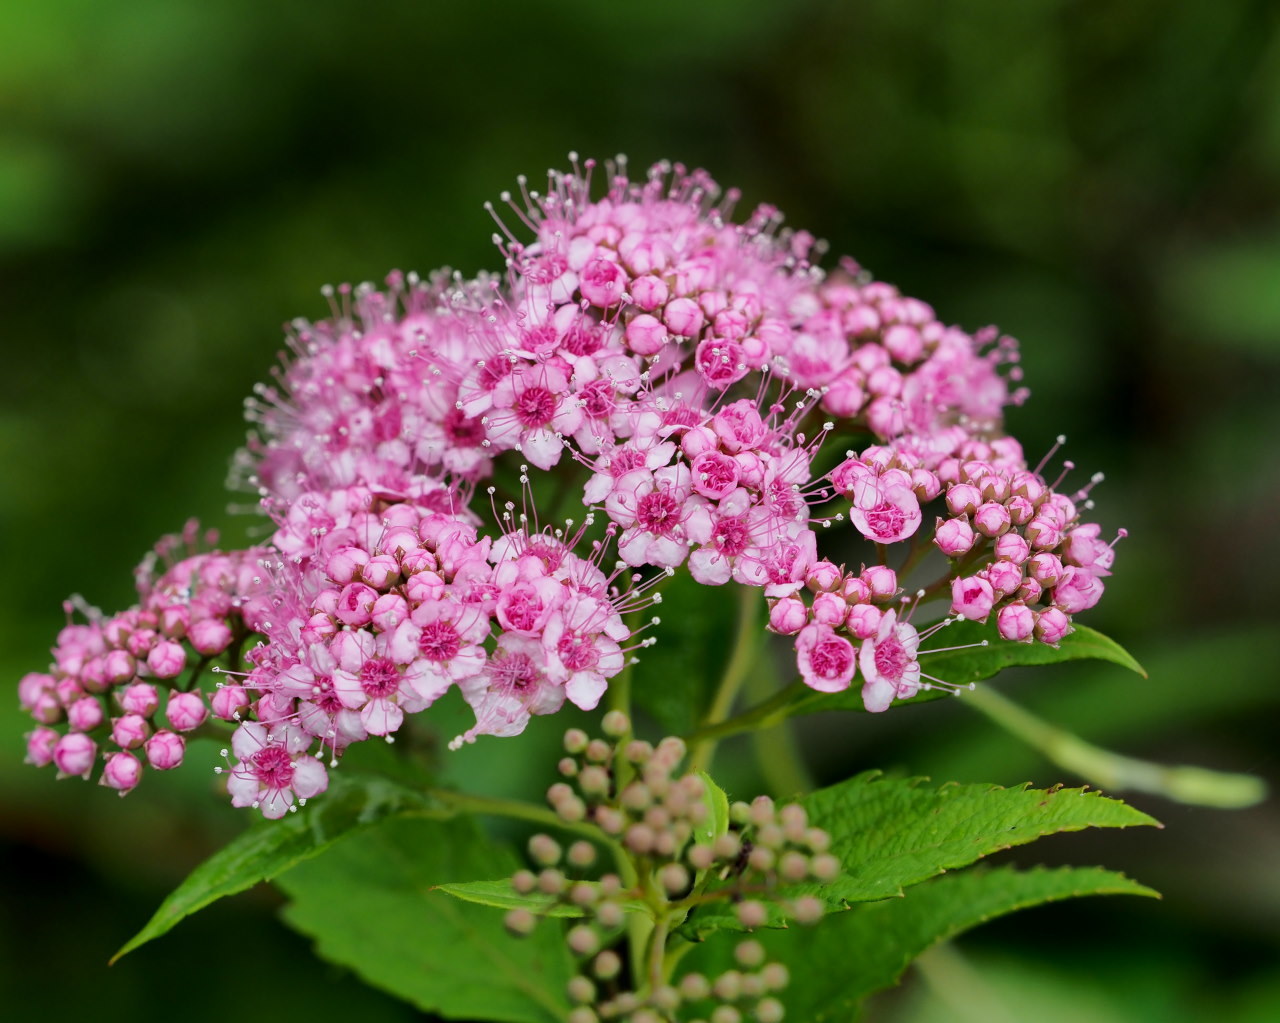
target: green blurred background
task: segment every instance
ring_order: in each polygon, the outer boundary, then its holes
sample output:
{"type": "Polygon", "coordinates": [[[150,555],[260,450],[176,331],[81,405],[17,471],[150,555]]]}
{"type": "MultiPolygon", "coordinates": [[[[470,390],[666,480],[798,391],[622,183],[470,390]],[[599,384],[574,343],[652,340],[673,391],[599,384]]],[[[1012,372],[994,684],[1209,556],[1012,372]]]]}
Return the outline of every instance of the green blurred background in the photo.
{"type": "MultiPolygon", "coordinates": [[[[42,668],[69,592],[113,610],[131,602],[131,568],[156,538],[195,513],[240,544],[261,523],[227,513],[227,460],[243,435],[239,403],[273,362],[287,318],[325,314],[318,285],[449,264],[467,273],[498,265],[483,204],[523,172],[535,179],[572,149],[601,158],[625,150],[637,170],[664,156],[704,167],[753,202],[765,201],[966,328],[994,322],[1021,339],[1033,400],[1010,419],[1030,453],[1068,433],[1067,458],[1109,477],[1096,494],[1105,528],[1129,528],[1105,602],[1085,620],[1122,641],[1151,670],[1148,681],[1104,667],[1052,668],[1000,687],[1092,740],[1140,756],[1277,777],[1277,600],[1280,596],[1280,22],[1274,2],[1085,2],[750,0],[374,5],[175,0],[0,1],[0,536],[10,581],[0,592],[0,675],[42,668]]],[[[0,927],[0,1002],[9,1018],[92,1014],[95,1019],[316,1017],[354,1009],[370,1020],[413,1018],[411,1011],[309,957],[305,943],[274,921],[275,898],[264,890],[216,907],[108,971],[104,962],[178,880],[244,819],[209,795],[213,750],[193,751],[188,770],[148,780],[129,800],[20,765],[22,719],[7,700],[0,722],[5,897],[0,927]]],[[[1274,802],[1236,812],[1195,809],[1140,795],[1134,801],[1167,823],[1163,832],[1062,836],[1033,847],[1031,860],[1106,863],[1164,891],[1162,903],[1095,900],[1040,910],[979,930],[871,1006],[877,1022],[1280,1020],[1280,827],[1274,802]]],[[[855,715],[805,726],[822,776],[873,766],[998,783],[1075,781],[954,701],[869,718],[855,715]]]]}

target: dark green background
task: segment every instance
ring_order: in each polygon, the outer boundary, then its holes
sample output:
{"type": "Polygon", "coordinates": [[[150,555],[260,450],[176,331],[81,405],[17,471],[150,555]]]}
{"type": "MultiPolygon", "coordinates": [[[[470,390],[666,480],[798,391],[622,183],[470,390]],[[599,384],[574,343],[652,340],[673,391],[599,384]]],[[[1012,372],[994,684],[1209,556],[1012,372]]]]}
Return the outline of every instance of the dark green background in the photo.
{"type": "MultiPolygon", "coordinates": [[[[225,514],[227,459],[241,438],[240,401],[273,362],[287,318],[324,315],[318,285],[449,263],[466,273],[498,265],[482,205],[524,172],[535,178],[573,149],[601,157],[626,150],[637,170],[663,156],[699,166],[764,202],[970,329],[992,321],[1021,339],[1033,400],[1010,420],[1031,453],[1067,432],[1067,458],[1109,477],[1096,494],[1104,526],[1130,528],[1104,603],[1085,620],[1123,641],[1152,671],[1147,681],[1107,668],[1051,669],[1005,686],[1092,739],[1138,755],[1275,776],[1280,391],[1280,42],[1274,4],[1259,2],[811,2],[372,4],[165,0],[5,0],[0,5],[0,514],[6,584],[0,592],[0,666],[8,679],[42,667],[69,592],[114,609],[131,600],[131,568],[156,537],[196,513],[238,543],[259,523],[225,514]]],[[[178,1011],[197,1019],[411,1015],[307,957],[304,944],[275,923],[269,892],[222,905],[108,971],[104,960],[194,863],[244,819],[207,794],[215,750],[194,750],[189,770],[147,782],[129,801],[19,765],[21,721],[8,701],[0,760],[5,896],[0,943],[0,1000],[15,1019],[42,1011],[134,1020],[178,1011]]],[[[1273,804],[1231,814],[1137,798],[1167,829],[1048,839],[1032,857],[1119,866],[1166,892],[1162,904],[1099,901],[1038,911],[978,933],[922,981],[875,1004],[876,1020],[1270,1020],[1280,1017],[1280,979],[1272,973],[1280,930],[1280,828],[1273,804]]],[[[828,775],[875,764],[973,781],[1071,780],[953,704],[812,725],[806,738],[828,775]]]]}

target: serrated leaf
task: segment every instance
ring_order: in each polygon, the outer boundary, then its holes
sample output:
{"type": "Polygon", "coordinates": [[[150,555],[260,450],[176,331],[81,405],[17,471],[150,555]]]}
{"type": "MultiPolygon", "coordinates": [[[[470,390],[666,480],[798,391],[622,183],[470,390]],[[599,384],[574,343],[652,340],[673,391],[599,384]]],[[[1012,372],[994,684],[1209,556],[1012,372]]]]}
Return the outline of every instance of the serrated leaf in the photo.
{"type": "Polygon", "coordinates": [[[314,939],[319,956],[352,969],[368,983],[414,1004],[422,1010],[457,1019],[501,1021],[505,1023],[547,1023],[563,1019],[568,1010],[564,989],[574,969],[559,929],[545,924],[523,939],[506,933],[502,915],[485,906],[462,901],[438,889],[481,874],[492,876],[512,873],[519,864],[513,852],[482,834],[470,817],[443,821],[396,818],[338,844],[325,856],[300,865],[276,881],[291,899],[282,916],[289,925],[314,939]]]}
{"type": "MultiPolygon", "coordinates": [[[[815,792],[801,801],[812,823],[831,834],[831,851],[841,862],[841,874],[829,884],[808,883],[786,886],[783,896],[817,895],[832,912],[847,904],[887,898],[940,873],[962,867],[992,853],[1054,833],[1096,827],[1161,826],[1153,818],[1120,801],[1083,788],[1063,789],[1004,788],[987,785],[930,785],[926,779],[886,779],[872,771],[815,792]]],[[[716,929],[742,930],[732,907],[713,901],[703,906],[684,926],[683,933],[697,936],[716,929]]],[[[771,926],[783,925],[781,913],[771,904],[771,926]]]]}
{"type": "Polygon", "coordinates": [[[441,812],[419,794],[387,780],[374,777],[334,775],[324,796],[280,821],[258,821],[252,827],[197,867],[164,901],[146,925],[111,958],[112,963],[151,940],[161,936],[186,917],[224,897],[241,892],[262,881],[270,880],[305,860],[320,854],[340,839],[393,815],[441,812]]]}
{"type": "MultiPolygon", "coordinates": [[[[890,899],[828,916],[815,927],[756,933],[770,960],[782,962],[790,970],[790,984],[781,994],[789,1018],[814,1023],[850,1019],[865,996],[896,983],[911,961],[932,946],[1000,915],[1052,901],[1088,895],[1125,894],[1159,897],[1155,891],[1114,872],[1099,868],[1019,869],[1004,867],[991,870],[976,869],[938,878],[911,889],[903,898],[890,899]]],[[[722,934],[691,950],[681,968],[713,976],[733,965],[732,951],[737,938],[722,934]]]]}
{"type": "MultiPolygon", "coordinates": [[[[1027,643],[1012,642],[999,637],[994,619],[985,624],[967,621],[955,622],[937,634],[933,641],[934,646],[966,646],[966,649],[941,651],[933,654],[923,650],[919,659],[923,671],[948,683],[963,686],[991,678],[1008,667],[1043,665],[1082,660],[1099,660],[1116,664],[1146,677],[1146,671],[1127,651],[1112,639],[1086,626],[1078,625],[1056,647],[1037,642],[1027,643]],[[967,646],[985,641],[987,646],[967,646]]],[[[813,713],[828,710],[865,710],[857,681],[849,689],[836,694],[803,693],[793,706],[792,714],[813,713]]],[[[925,690],[902,703],[926,702],[950,695],[946,690],[925,690]]]]}

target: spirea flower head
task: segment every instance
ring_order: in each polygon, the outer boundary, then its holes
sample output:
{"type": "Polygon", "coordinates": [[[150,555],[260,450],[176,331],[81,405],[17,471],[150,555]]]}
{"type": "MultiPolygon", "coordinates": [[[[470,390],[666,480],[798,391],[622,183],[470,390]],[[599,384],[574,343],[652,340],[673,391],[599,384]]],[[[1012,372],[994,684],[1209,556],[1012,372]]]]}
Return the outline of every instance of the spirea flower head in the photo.
{"type": "Polygon", "coordinates": [[[193,526],[161,543],[138,570],[138,605],[112,616],[73,599],[48,670],[22,677],[18,700],[34,721],[26,758],[128,793],[147,773],[189,761],[188,740],[210,733],[224,737],[230,799],[276,818],[322,792],[345,750],[371,738],[390,740],[454,689],[476,717],[452,745],[520,734],[533,716],[597,707],[614,680],[664,633],[653,607],[677,572],[704,586],[752,588],[769,608],[767,628],[791,644],[797,676],[820,693],[858,687],[869,711],[947,683],[927,674],[931,637],[954,620],[991,621],[997,641],[1058,643],[1102,596],[1115,548],[1087,518],[1093,481],[1066,491],[1027,464],[1003,410],[1026,399],[1016,343],[991,327],[969,333],[843,258],[829,274],[817,265],[824,247],[765,204],[736,219],[738,193],[678,164],[659,163],[635,180],[623,159],[601,166],[571,157],[571,166],[490,205],[500,266],[469,281],[447,271],[325,290],[331,315],[289,324],[283,368],[246,403],[252,430],[232,477],[256,492],[273,531],[261,547],[222,553],[193,526]]]}

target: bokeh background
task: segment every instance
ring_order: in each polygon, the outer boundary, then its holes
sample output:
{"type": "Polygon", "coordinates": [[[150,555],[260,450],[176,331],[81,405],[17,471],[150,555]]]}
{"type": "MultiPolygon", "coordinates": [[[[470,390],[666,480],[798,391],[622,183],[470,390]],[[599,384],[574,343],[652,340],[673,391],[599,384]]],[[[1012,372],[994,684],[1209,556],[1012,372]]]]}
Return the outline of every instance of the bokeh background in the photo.
{"type": "MultiPolygon", "coordinates": [[[[239,404],[274,361],[286,319],[326,314],[318,285],[449,264],[469,274],[497,263],[483,206],[523,171],[535,179],[572,149],[602,158],[624,150],[638,169],[664,156],[702,167],[818,235],[969,329],[993,322],[1021,339],[1033,399],[1010,422],[1031,453],[1068,433],[1067,458],[1109,477],[1096,493],[1102,523],[1129,529],[1106,600],[1086,620],[1124,643],[1151,671],[1147,681],[1106,667],[1056,668],[1001,682],[1001,689],[1093,741],[1140,756],[1276,777],[1280,567],[1280,22],[1267,0],[1074,2],[758,0],[441,4],[425,2],[265,4],[236,0],[3,0],[0,4],[0,511],[0,677],[43,668],[69,592],[111,609],[131,603],[131,568],[156,538],[196,514],[239,544],[262,523],[227,511],[226,466],[243,435],[239,404]]],[[[0,925],[0,1001],[9,1017],[186,1018],[415,1018],[410,1010],[309,957],[305,942],[277,924],[269,890],[225,902],[109,970],[104,961],[197,861],[244,823],[214,797],[200,765],[148,782],[128,800],[20,765],[22,723],[11,699],[0,709],[0,823],[5,897],[0,925]]],[[[1141,795],[1133,801],[1167,823],[1163,832],[1060,836],[1033,847],[1032,859],[1106,863],[1163,890],[1162,903],[1096,900],[1034,911],[975,932],[870,1006],[876,1022],[1280,1020],[1280,823],[1274,801],[1243,811],[1200,810],[1141,795]]],[[[1076,781],[954,701],[809,726],[820,775],[877,765],[967,781],[1076,781]]]]}

